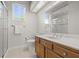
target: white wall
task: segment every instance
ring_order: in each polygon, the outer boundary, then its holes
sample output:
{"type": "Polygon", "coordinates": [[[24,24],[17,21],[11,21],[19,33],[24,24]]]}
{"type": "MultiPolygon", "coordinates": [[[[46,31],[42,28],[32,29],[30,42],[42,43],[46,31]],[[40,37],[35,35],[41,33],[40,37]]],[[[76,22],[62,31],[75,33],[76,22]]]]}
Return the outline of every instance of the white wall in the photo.
{"type": "Polygon", "coordinates": [[[11,26],[15,23],[12,19],[12,3],[16,3],[14,2],[5,2],[7,6],[8,12],[8,47],[10,48],[24,45],[25,42],[24,41],[26,36],[29,35],[27,36],[31,35],[29,36],[34,35],[35,35],[35,34],[37,31],[37,21],[36,14],[29,12],[29,3],[24,1],[20,2],[15,2],[21,4],[22,4],[26,7],[27,11],[26,9],[26,14],[25,18],[22,23],[19,23],[23,25],[22,27],[22,31],[21,35],[16,35],[13,33],[13,29],[15,29],[11,26]]]}

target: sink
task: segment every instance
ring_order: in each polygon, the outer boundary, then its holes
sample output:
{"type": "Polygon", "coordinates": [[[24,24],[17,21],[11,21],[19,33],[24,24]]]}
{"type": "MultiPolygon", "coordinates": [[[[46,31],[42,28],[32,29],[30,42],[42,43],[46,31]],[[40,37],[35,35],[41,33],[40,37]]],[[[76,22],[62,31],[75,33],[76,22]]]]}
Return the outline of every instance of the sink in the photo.
{"type": "Polygon", "coordinates": [[[52,39],[58,39],[62,37],[58,35],[57,35],[45,35],[45,37],[52,39]]]}

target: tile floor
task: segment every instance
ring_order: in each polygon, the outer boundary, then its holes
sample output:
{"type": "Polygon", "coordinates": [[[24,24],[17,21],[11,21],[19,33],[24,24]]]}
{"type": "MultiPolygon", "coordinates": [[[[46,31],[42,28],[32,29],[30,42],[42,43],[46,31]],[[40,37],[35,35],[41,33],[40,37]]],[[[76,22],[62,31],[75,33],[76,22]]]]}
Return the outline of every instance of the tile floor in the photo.
{"type": "Polygon", "coordinates": [[[5,55],[4,58],[36,58],[35,51],[35,49],[33,48],[28,49],[20,47],[18,48],[16,48],[8,50],[5,55]]]}

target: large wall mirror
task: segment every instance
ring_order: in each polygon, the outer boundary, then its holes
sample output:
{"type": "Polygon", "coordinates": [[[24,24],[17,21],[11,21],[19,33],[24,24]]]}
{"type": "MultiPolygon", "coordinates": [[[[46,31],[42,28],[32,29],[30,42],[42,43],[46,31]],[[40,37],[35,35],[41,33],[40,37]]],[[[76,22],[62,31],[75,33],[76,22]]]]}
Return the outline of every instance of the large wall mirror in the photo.
{"type": "MultiPolygon", "coordinates": [[[[68,2],[68,4],[64,6],[63,7],[58,9],[55,11],[55,8],[53,12],[53,8],[52,11],[50,13],[50,15],[51,19],[50,19],[52,27],[52,33],[59,33],[70,34],[79,35],[79,2],[68,2]]],[[[66,3],[67,3],[67,2],[66,1],[66,3]]]]}

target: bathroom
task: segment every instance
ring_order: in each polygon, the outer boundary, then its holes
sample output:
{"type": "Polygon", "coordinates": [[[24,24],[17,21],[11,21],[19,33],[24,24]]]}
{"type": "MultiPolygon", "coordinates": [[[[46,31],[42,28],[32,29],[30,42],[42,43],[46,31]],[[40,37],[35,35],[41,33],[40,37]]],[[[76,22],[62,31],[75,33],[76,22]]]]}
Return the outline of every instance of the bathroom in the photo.
{"type": "MultiPolygon", "coordinates": [[[[44,39],[48,41],[55,42],[55,44],[57,43],[61,45],[63,45],[69,48],[66,49],[73,48],[69,50],[79,50],[79,44],[78,46],[79,39],[78,41],[79,35],[79,26],[78,28],[79,22],[79,15],[78,17],[79,13],[79,1],[0,1],[0,21],[1,19],[0,26],[0,57],[3,58],[40,58],[38,57],[42,58],[46,57],[51,58],[49,57],[55,58],[57,58],[58,56],[56,57],[56,55],[53,57],[53,53],[49,53],[47,52],[43,53],[38,53],[39,51],[37,50],[39,50],[43,52],[43,50],[43,49],[42,49],[37,49],[39,45],[37,41],[36,41],[38,37],[39,40],[40,38],[40,42],[42,42],[41,39],[42,41],[44,39]],[[51,54],[52,56],[50,56],[51,54]]],[[[78,53],[71,53],[75,58],[78,57],[79,57],[78,53]],[[77,55],[73,55],[75,54],[77,54],[77,55]]],[[[43,47],[44,49],[45,50],[44,51],[48,51],[46,47],[47,47],[47,46],[40,46],[43,47]]],[[[62,55],[58,52],[55,53],[58,54],[63,57],[65,57],[62,55]]],[[[53,44],[52,43],[48,45],[48,46],[52,46],[53,48],[53,44]]],[[[72,59],[72,57],[70,54],[66,57],[71,57],[72,59]]],[[[43,43],[40,43],[42,45],[43,43]]],[[[64,53],[65,55],[67,54],[65,53],[64,53]]],[[[44,44],[45,45],[46,45],[46,43],[44,44]]],[[[63,49],[62,52],[64,51],[63,49]]]]}

